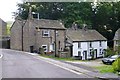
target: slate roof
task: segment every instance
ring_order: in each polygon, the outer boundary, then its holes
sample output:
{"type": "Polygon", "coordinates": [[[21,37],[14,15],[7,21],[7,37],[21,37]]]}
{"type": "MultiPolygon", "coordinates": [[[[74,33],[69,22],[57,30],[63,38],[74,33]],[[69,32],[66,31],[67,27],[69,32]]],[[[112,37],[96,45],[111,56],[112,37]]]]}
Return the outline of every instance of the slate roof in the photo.
{"type": "Polygon", "coordinates": [[[116,32],[114,38],[114,40],[120,40],[120,27],[116,32]]]}
{"type": "Polygon", "coordinates": [[[66,35],[67,33],[68,38],[70,38],[70,40],[75,41],[95,41],[104,40],[108,40],[100,34],[100,33],[95,30],[86,30],[86,31],[82,29],[78,29],[80,30],[67,30],[66,35]]]}
{"type": "Polygon", "coordinates": [[[38,19],[40,20],[33,19],[33,23],[36,23],[39,28],[50,29],[66,29],[62,23],[60,21],[56,20],[42,19],[38,19]]]}

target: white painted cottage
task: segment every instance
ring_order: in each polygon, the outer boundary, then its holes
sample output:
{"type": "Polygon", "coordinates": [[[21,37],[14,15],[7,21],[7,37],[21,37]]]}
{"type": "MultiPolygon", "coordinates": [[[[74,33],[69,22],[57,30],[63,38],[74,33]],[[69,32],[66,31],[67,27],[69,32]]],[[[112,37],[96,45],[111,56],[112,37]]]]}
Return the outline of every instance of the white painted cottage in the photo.
{"type": "Polygon", "coordinates": [[[67,42],[66,46],[73,46],[69,49],[73,49],[71,51],[71,53],[72,51],[71,56],[80,56],[82,60],[92,59],[90,58],[92,58],[92,54],[94,55],[94,59],[95,58],[103,57],[104,56],[104,52],[106,48],[107,50],[107,39],[100,34],[100,33],[95,30],[91,30],[85,29],[87,30],[82,29],[72,30],[73,29],[68,29],[66,32],[67,37],[66,41],[67,39],[66,43],[67,42]]]}
{"type": "Polygon", "coordinates": [[[116,50],[118,49],[118,46],[120,46],[120,27],[115,33],[114,40],[113,38],[114,42],[114,47],[113,45],[115,51],[116,50]]]}

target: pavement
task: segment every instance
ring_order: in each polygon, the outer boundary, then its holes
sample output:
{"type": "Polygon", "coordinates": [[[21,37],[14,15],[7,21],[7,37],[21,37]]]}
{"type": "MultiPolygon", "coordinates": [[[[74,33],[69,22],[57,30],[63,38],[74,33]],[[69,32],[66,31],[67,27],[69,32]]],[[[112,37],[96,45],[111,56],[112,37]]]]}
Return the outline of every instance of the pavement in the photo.
{"type": "MultiPolygon", "coordinates": [[[[38,55],[34,53],[24,52],[19,52],[18,50],[17,54],[20,58],[21,61],[21,58],[24,59],[22,55],[20,55],[20,53],[24,53],[27,54],[26,56],[30,56],[29,57],[31,60],[30,55],[31,55],[35,58],[34,63],[38,64],[37,65],[36,69],[35,67],[36,70],[41,68],[37,68],[39,67],[37,66],[40,65],[38,66],[40,67],[45,64],[47,66],[53,66],[49,69],[47,69],[48,67],[46,68],[45,66],[41,67],[45,69],[45,71],[48,70],[48,71],[52,69],[51,73],[56,74],[56,71],[55,73],[54,70],[61,71],[63,71],[59,73],[62,73],[60,74],[57,74],[62,76],[56,76],[57,77],[61,78],[62,77],[62,78],[66,77],[68,78],[70,77],[75,78],[73,77],[78,78],[76,77],[81,78],[98,78],[103,80],[104,79],[111,80],[115,80],[113,79],[119,80],[117,75],[106,74],[102,74],[98,72],[91,70],[86,69],[72,64],[59,61],[60,60],[55,60],[50,58],[46,58],[38,55]],[[38,59],[40,62],[41,63],[38,63],[38,59]],[[53,70],[54,67],[57,68],[53,70]],[[65,75],[67,74],[69,73],[69,75],[65,75]],[[63,74],[63,75],[61,75],[61,74],[63,74]]],[[[9,51],[9,49],[6,53],[6,51],[3,53],[7,54],[5,59],[4,57],[3,60],[4,63],[5,61],[6,65],[10,64],[10,63],[6,63],[7,56],[8,57],[12,55],[10,55],[13,51],[11,50],[9,51]],[[11,51],[11,53],[10,52],[11,51]]],[[[4,73],[3,75],[3,77],[9,77],[11,76],[6,76],[7,74],[4,73]]],[[[3,72],[7,71],[5,72],[8,73],[6,72],[10,69],[7,68],[8,70],[3,70],[3,72]]],[[[50,73],[48,77],[54,77],[52,76],[51,76],[50,73]]],[[[4,68],[5,66],[5,64],[3,64],[4,68]]],[[[31,63],[25,62],[29,64],[31,63]]],[[[11,57],[12,59],[13,57],[13,56],[11,57]]],[[[23,66],[26,67],[26,66],[27,65],[23,66]]],[[[13,55],[15,56],[16,54],[13,55]]],[[[23,60],[22,62],[24,63],[23,60]]],[[[41,76],[44,77],[46,76],[41,76]]],[[[8,60],[7,62],[9,62],[8,60]]],[[[45,73],[44,71],[43,73],[45,73]]],[[[33,77],[32,75],[31,77],[33,77]]],[[[37,75],[36,77],[38,77],[37,75]]],[[[24,56],[25,57],[25,54],[24,56]]],[[[46,74],[47,76],[47,73],[46,74]]]]}

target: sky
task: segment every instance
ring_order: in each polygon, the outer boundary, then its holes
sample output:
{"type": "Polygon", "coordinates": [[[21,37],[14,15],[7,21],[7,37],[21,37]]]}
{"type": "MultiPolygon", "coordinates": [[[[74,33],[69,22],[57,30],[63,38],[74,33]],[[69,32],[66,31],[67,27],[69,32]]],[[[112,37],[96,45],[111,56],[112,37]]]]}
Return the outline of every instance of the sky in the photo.
{"type": "Polygon", "coordinates": [[[16,12],[17,10],[17,5],[16,7],[17,3],[21,3],[23,1],[19,0],[0,0],[0,18],[6,22],[9,21],[14,21],[14,19],[12,15],[14,14],[11,12],[16,12]]]}

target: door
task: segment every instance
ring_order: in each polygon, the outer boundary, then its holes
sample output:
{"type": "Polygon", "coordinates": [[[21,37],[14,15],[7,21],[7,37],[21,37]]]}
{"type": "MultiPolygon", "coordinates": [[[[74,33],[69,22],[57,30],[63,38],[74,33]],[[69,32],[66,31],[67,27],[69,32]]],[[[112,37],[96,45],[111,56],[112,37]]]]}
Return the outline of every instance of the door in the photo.
{"type": "Polygon", "coordinates": [[[96,60],[97,56],[97,49],[95,49],[94,52],[94,57],[96,60]]]}
{"type": "Polygon", "coordinates": [[[83,56],[82,60],[87,60],[87,51],[83,51],[83,56]]]}
{"type": "Polygon", "coordinates": [[[73,54],[73,46],[70,46],[70,55],[72,58],[73,54]]]}

